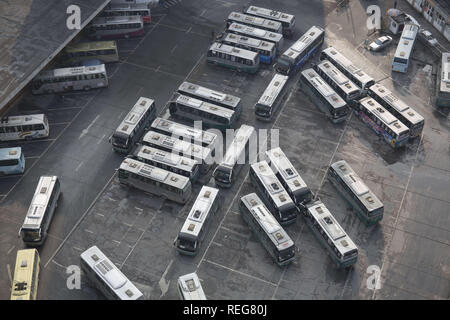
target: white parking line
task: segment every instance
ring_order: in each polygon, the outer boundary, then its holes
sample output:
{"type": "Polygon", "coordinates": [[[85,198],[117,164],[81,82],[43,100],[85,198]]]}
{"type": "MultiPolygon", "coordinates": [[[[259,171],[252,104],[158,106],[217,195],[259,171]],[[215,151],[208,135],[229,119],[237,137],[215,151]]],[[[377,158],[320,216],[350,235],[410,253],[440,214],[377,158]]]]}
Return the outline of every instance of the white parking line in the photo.
{"type": "Polygon", "coordinates": [[[100,115],[97,115],[88,126],[87,128],[83,129],[78,139],[80,140],[82,138],[87,134],[88,134],[88,133],[90,129],[96,122],[100,117],[100,115]]]}
{"type": "Polygon", "coordinates": [[[76,167],[75,172],[77,172],[81,167],[84,163],[84,161],[81,161],[83,162],[79,162],[81,163],[76,167]]]}
{"type": "Polygon", "coordinates": [[[6,269],[7,267],[7,272],[10,283],[10,286],[12,286],[13,279],[12,281],[12,279],[11,268],[9,264],[7,264],[6,269]]]}
{"type": "Polygon", "coordinates": [[[9,255],[15,247],[16,246],[13,246],[8,250],[7,255],[9,255]]]}

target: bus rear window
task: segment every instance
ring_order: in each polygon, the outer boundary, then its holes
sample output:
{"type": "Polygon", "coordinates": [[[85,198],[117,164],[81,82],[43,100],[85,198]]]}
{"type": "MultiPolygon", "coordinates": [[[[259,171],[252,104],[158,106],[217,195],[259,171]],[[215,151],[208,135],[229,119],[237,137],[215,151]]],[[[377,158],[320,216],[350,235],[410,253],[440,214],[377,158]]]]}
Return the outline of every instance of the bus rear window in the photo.
{"type": "Polygon", "coordinates": [[[407,59],[395,57],[394,60],[395,63],[406,64],[408,63],[408,60],[407,59]]]}
{"type": "Polygon", "coordinates": [[[0,160],[0,167],[13,166],[15,166],[19,164],[19,163],[18,159],[9,159],[5,160],[0,160]]]}

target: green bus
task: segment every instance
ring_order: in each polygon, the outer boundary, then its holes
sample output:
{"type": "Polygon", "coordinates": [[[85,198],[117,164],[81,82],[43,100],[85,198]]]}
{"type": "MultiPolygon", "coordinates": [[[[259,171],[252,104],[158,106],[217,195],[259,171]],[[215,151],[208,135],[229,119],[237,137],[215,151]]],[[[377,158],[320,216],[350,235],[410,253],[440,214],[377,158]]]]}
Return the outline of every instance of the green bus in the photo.
{"type": "Polygon", "coordinates": [[[119,62],[119,58],[116,41],[93,41],[91,42],[80,42],[76,44],[70,45],[65,48],[64,53],[65,62],[70,65],[80,63],[87,60],[99,60],[103,63],[119,62]]]}

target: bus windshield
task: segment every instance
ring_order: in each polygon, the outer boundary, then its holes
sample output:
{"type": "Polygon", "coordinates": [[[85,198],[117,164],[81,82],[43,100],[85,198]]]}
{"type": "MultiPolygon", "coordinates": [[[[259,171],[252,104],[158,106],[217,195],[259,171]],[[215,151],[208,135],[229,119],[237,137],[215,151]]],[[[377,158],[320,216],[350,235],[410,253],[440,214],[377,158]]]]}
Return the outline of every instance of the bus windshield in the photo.
{"type": "Polygon", "coordinates": [[[23,240],[24,241],[34,242],[36,239],[40,239],[41,238],[40,233],[41,235],[40,229],[28,229],[22,228],[20,231],[21,237],[23,240]]]}
{"type": "Polygon", "coordinates": [[[256,104],[256,113],[262,115],[268,115],[270,113],[271,109],[271,107],[267,105],[256,104]]]}
{"type": "Polygon", "coordinates": [[[291,247],[280,251],[279,254],[279,261],[283,261],[288,259],[292,257],[293,256],[295,252],[293,251],[295,250],[294,247],[291,247]]]}
{"type": "Polygon", "coordinates": [[[406,59],[395,57],[394,60],[395,63],[406,64],[408,63],[408,60],[406,59]]]}
{"type": "Polygon", "coordinates": [[[289,70],[290,65],[289,62],[281,58],[279,60],[278,58],[277,64],[277,68],[281,70],[285,71],[289,70]]]}
{"type": "Polygon", "coordinates": [[[231,170],[227,168],[218,168],[215,173],[215,178],[220,181],[229,182],[231,181],[231,170]]]}
{"type": "Polygon", "coordinates": [[[19,160],[17,159],[7,159],[5,160],[0,160],[0,167],[15,166],[19,164],[19,160]]]}
{"type": "Polygon", "coordinates": [[[182,249],[184,250],[191,251],[195,251],[195,250],[197,246],[197,242],[195,241],[191,241],[187,239],[180,238],[179,237],[177,246],[182,249]]]}

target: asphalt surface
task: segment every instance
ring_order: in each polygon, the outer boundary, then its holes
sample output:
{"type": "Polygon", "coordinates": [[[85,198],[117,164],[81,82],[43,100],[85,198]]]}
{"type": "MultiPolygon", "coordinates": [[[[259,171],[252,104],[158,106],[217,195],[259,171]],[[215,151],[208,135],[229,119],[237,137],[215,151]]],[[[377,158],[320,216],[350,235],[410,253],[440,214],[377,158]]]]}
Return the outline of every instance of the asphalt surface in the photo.
{"type": "MultiPolygon", "coordinates": [[[[195,1],[172,1],[160,10],[154,10],[153,20],[142,39],[119,40],[121,63],[107,67],[111,85],[105,89],[84,93],[44,96],[27,96],[13,113],[46,112],[51,124],[51,136],[46,140],[21,143],[27,157],[27,169],[23,176],[0,178],[0,299],[8,299],[10,292],[10,270],[14,270],[15,252],[24,246],[17,236],[40,174],[60,175],[63,193],[45,245],[40,250],[42,265],[38,299],[104,299],[99,292],[88,285],[83,277],[80,291],[66,288],[66,266],[79,264],[79,254],[95,243],[135,283],[147,299],[178,299],[176,280],[180,275],[197,271],[208,299],[449,299],[449,267],[450,157],[449,117],[448,112],[435,109],[432,104],[437,59],[420,44],[416,45],[413,62],[407,74],[391,74],[391,62],[398,39],[385,51],[375,54],[365,51],[363,44],[367,37],[365,1],[351,1],[349,6],[337,9],[334,1],[248,1],[199,0],[195,1]],[[301,219],[285,229],[297,245],[296,262],[286,267],[278,268],[241,218],[236,204],[240,196],[254,191],[248,176],[248,165],[230,190],[221,190],[224,201],[214,218],[198,255],[192,258],[179,255],[173,247],[173,243],[202,185],[197,183],[190,201],[184,206],[119,185],[115,172],[123,158],[111,150],[108,138],[140,95],[155,98],[160,115],[168,116],[164,105],[183,79],[241,97],[244,109],[238,124],[250,124],[259,129],[279,129],[280,145],[312,190],[317,193],[359,248],[358,263],[351,270],[338,270],[301,219]],[[275,73],[271,66],[262,66],[255,76],[206,65],[205,54],[211,40],[211,31],[221,31],[228,13],[250,3],[296,14],[296,33],[294,39],[285,41],[285,49],[314,23],[326,27],[326,44],[335,46],[370,75],[411,104],[425,119],[424,134],[403,149],[394,151],[352,114],[345,123],[335,125],[328,121],[298,88],[298,75],[289,79],[287,100],[271,124],[255,121],[254,105],[275,73]],[[385,204],[385,215],[379,226],[366,227],[325,178],[328,164],[344,158],[385,204]],[[371,264],[381,268],[381,289],[369,290],[366,283],[369,276],[367,269],[371,264]]],[[[212,186],[211,173],[202,180],[212,186]]],[[[307,65],[319,59],[317,54],[307,65]]]]}

